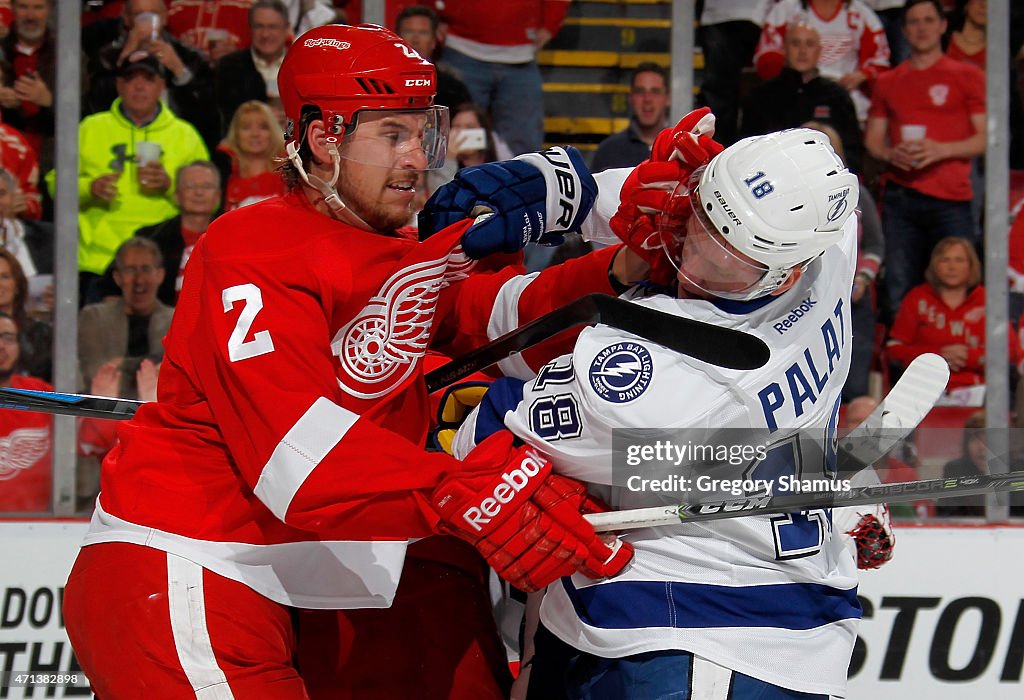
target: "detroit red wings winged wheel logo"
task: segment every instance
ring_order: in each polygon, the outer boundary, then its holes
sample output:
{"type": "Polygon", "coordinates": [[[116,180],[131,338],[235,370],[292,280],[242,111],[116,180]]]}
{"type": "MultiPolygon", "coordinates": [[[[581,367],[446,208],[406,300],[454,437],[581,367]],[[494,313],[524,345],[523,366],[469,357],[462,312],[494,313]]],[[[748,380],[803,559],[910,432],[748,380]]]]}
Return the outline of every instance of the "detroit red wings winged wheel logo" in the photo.
{"type": "Polygon", "coordinates": [[[359,314],[337,332],[331,344],[333,354],[338,357],[342,371],[337,375],[340,389],[355,397],[366,399],[378,398],[391,392],[409,377],[426,351],[439,293],[449,282],[464,278],[474,263],[466,258],[460,247],[441,258],[411,265],[392,275],[359,314]]]}
{"type": "Polygon", "coordinates": [[[50,443],[50,431],[46,426],[36,428],[25,428],[13,430],[8,436],[0,437],[0,481],[12,479],[24,471],[34,466],[46,453],[49,449],[50,443]]]}

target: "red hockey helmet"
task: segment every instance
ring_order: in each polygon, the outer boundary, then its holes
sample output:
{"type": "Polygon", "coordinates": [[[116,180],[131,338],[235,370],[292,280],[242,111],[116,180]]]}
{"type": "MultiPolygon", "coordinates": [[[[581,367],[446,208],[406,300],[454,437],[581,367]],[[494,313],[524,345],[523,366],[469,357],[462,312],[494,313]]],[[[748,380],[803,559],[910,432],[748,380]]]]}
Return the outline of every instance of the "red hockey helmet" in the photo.
{"type": "Polygon", "coordinates": [[[310,105],[319,109],[329,134],[339,137],[353,126],[356,113],[362,110],[409,110],[428,109],[433,106],[436,89],[436,69],[392,32],[376,25],[326,25],[312,29],[300,36],[288,50],[278,75],[278,84],[284,112],[291,124],[291,138],[301,139],[302,135],[294,132],[299,127],[303,106],[310,105]]]}

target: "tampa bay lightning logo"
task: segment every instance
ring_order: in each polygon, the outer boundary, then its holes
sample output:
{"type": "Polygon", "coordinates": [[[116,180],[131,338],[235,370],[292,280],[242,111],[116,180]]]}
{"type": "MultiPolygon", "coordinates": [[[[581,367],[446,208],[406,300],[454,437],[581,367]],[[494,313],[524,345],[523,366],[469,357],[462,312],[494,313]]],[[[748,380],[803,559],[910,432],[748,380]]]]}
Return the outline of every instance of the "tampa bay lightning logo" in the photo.
{"type": "Polygon", "coordinates": [[[627,342],[614,344],[606,347],[599,352],[592,362],[589,369],[589,380],[593,388],[602,399],[615,403],[624,403],[634,400],[646,391],[651,382],[653,370],[653,362],[649,351],[642,345],[627,342]]]}

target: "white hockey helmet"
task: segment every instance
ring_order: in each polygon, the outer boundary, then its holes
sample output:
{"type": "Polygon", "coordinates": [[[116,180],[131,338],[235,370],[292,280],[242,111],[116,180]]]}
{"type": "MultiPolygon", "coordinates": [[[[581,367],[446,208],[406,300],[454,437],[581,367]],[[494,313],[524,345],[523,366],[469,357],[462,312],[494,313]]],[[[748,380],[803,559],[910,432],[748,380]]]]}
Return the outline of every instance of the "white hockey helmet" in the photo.
{"type": "Polygon", "coordinates": [[[733,290],[706,290],[717,296],[738,299],[752,299],[772,292],[784,283],[792,269],[806,265],[842,238],[844,225],[857,206],[859,195],[859,182],[835,153],[825,135],[811,129],[793,129],[741,140],[721,153],[702,169],[695,172],[689,184],[693,210],[679,274],[693,283],[686,273],[686,248],[698,243],[693,231],[702,229],[717,243],[724,242],[750,259],[739,263],[764,272],[756,282],[733,290]]]}

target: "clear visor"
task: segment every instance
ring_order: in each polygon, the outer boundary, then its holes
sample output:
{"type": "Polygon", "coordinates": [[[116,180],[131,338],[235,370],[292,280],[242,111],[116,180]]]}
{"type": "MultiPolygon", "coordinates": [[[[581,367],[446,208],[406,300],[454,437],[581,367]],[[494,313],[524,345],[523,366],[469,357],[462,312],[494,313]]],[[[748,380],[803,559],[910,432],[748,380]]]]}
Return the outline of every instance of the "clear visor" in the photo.
{"type": "Polygon", "coordinates": [[[390,169],[430,170],[440,168],[444,165],[449,129],[448,107],[436,106],[431,108],[405,111],[393,110],[361,110],[355,116],[353,125],[338,141],[338,151],[341,158],[366,165],[390,169]]]}
{"type": "Polygon", "coordinates": [[[680,183],[670,198],[665,210],[658,219],[659,233],[668,258],[677,271],[680,284],[688,291],[699,295],[741,300],[753,298],[766,292],[765,285],[770,270],[767,266],[748,257],[729,244],[707,216],[701,203],[698,184],[704,168],[699,168],[686,183],[680,183]]]}

